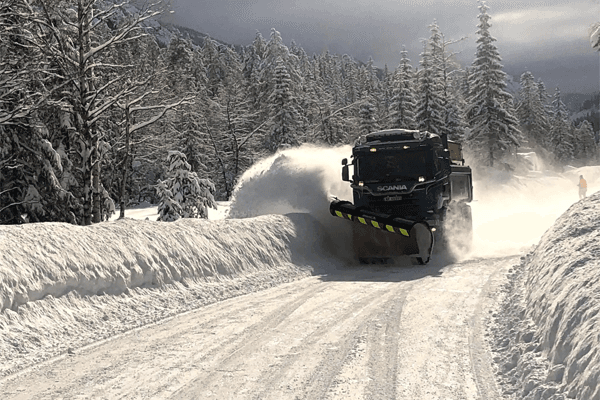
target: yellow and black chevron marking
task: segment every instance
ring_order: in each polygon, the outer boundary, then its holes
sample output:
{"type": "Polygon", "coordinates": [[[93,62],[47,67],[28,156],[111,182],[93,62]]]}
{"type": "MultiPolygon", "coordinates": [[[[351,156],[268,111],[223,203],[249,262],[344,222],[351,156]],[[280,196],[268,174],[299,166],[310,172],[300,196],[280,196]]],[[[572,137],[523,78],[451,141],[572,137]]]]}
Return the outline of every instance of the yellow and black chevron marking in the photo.
{"type": "Polygon", "coordinates": [[[409,232],[405,229],[392,226],[392,225],[380,223],[374,220],[368,218],[355,216],[336,210],[335,213],[338,217],[360,223],[364,225],[369,225],[375,228],[388,231],[394,233],[400,234],[404,236],[409,237],[409,232]]]}

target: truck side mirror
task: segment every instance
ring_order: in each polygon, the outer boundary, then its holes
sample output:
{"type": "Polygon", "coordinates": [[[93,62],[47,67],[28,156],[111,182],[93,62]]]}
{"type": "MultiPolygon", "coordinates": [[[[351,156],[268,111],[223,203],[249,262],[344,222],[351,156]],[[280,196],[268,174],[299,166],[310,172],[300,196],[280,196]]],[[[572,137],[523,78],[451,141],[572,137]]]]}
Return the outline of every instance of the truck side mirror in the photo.
{"type": "Polygon", "coordinates": [[[342,164],[343,166],[347,165],[348,161],[347,158],[345,158],[342,160],[342,164]]]}
{"type": "Polygon", "coordinates": [[[346,164],[345,163],[342,169],[342,180],[345,181],[349,181],[349,166],[346,164]]]}

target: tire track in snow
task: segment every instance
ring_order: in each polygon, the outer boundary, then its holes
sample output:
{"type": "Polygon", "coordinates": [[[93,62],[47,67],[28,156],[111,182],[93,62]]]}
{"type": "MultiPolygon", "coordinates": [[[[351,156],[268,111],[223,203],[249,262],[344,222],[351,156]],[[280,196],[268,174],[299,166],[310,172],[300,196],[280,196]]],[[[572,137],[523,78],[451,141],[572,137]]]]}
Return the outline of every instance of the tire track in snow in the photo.
{"type": "MultiPolygon", "coordinates": [[[[495,268],[496,272],[489,276],[479,295],[479,299],[472,317],[469,322],[471,327],[469,338],[469,353],[474,377],[478,392],[481,400],[496,400],[500,398],[495,375],[492,370],[492,361],[490,355],[490,350],[483,340],[485,330],[484,325],[486,317],[483,312],[484,309],[491,309],[491,305],[495,303],[495,296],[496,290],[499,286],[498,281],[502,279],[501,275],[506,275],[507,269],[500,266],[495,268]]],[[[514,261],[515,257],[508,257],[494,260],[494,264],[513,265],[507,261],[514,261]]]]}
{"type": "MultiPolygon", "coordinates": [[[[308,334],[299,345],[292,347],[286,355],[284,361],[263,372],[258,380],[263,388],[273,388],[276,384],[284,381],[286,376],[294,364],[298,363],[308,350],[316,348],[326,335],[331,333],[332,328],[340,326],[344,321],[348,321],[360,315],[366,308],[371,307],[376,303],[380,302],[382,296],[387,295],[391,293],[389,286],[377,291],[365,293],[365,297],[360,299],[358,303],[353,303],[348,306],[346,311],[340,314],[336,315],[334,319],[327,320],[325,324],[320,325],[316,330],[308,334]]],[[[257,398],[264,399],[273,390],[265,391],[258,393],[257,398]]],[[[364,327],[362,323],[358,329],[351,333],[355,336],[360,336],[364,327]]]]}
{"type": "Polygon", "coordinates": [[[379,320],[384,322],[384,324],[377,323],[373,321],[370,326],[368,343],[371,344],[368,355],[369,359],[369,378],[371,379],[366,389],[366,398],[373,399],[391,400],[396,398],[396,394],[397,372],[399,364],[399,358],[398,354],[399,342],[398,338],[401,322],[402,311],[408,292],[411,290],[408,288],[401,293],[399,297],[393,299],[383,306],[383,311],[379,320]]]}
{"type": "MultiPolygon", "coordinates": [[[[355,361],[356,350],[366,341],[366,345],[369,350],[367,363],[368,367],[360,372],[368,375],[368,380],[373,383],[365,389],[367,396],[375,391],[372,385],[387,385],[391,383],[391,393],[395,393],[395,378],[397,366],[397,339],[394,334],[384,339],[381,332],[376,332],[384,325],[377,322],[384,319],[386,327],[382,333],[390,333],[388,329],[396,330],[400,323],[400,317],[398,313],[398,320],[390,323],[390,315],[400,311],[408,293],[412,285],[405,285],[398,282],[391,282],[394,287],[380,296],[373,296],[373,301],[369,302],[368,306],[375,306],[360,317],[363,322],[347,333],[336,343],[328,349],[327,353],[319,365],[312,373],[305,392],[305,399],[320,399],[326,397],[329,393],[332,385],[336,386],[344,367],[355,361]],[[390,306],[395,312],[386,312],[390,306]],[[391,295],[393,299],[386,299],[391,295]],[[390,348],[393,354],[389,354],[390,348]]],[[[380,397],[384,399],[391,399],[394,395],[392,397],[386,396],[380,397]]]]}
{"type": "Polygon", "coordinates": [[[169,398],[180,399],[196,399],[198,395],[198,387],[208,388],[212,382],[218,381],[223,372],[227,372],[227,367],[235,364],[235,359],[240,354],[245,356],[247,349],[255,349],[261,341],[264,341],[264,337],[270,334],[272,330],[283,322],[309,299],[325,289],[324,285],[319,284],[315,287],[310,288],[292,301],[283,305],[267,315],[263,316],[260,321],[246,328],[238,335],[236,335],[214,346],[211,351],[205,353],[202,358],[210,360],[212,364],[218,365],[219,369],[212,372],[205,376],[195,379],[172,394],[169,398]]]}

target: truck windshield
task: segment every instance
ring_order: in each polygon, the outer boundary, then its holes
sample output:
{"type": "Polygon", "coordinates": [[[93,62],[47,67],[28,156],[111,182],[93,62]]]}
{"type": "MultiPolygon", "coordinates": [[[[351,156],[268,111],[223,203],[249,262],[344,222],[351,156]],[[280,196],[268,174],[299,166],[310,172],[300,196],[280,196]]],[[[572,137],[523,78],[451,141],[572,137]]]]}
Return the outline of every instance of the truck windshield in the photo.
{"type": "Polygon", "coordinates": [[[390,152],[370,153],[358,158],[358,174],[359,180],[367,182],[372,181],[377,182],[399,180],[416,180],[420,176],[429,176],[433,175],[431,165],[428,161],[428,154],[423,151],[400,151],[396,152],[390,152]]]}

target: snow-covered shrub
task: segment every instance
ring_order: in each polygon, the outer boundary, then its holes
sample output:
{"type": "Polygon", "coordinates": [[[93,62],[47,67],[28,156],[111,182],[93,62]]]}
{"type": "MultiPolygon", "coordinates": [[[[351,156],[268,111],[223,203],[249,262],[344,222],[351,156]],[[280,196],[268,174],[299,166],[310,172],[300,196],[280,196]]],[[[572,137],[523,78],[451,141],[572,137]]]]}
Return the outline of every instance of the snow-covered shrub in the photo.
{"type": "Polygon", "coordinates": [[[159,180],[156,186],[157,196],[159,198],[158,215],[159,213],[158,221],[162,221],[171,222],[181,218],[181,206],[173,199],[173,195],[171,191],[168,187],[168,180],[162,181],[159,180]]]}
{"type": "Polygon", "coordinates": [[[159,181],[156,187],[157,193],[160,200],[158,211],[159,211],[158,221],[172,221],[182,218],[208,218],[207,208],[210,207],[216,209],[216,204],[213,195],[215,191],[215,187],[211,180],[199,178],[195,172],[191,171],[191,167],[183,153],[176,151],[170,151],[168,157],[169,168],[168,177],[165,181],[159,181]]]}

